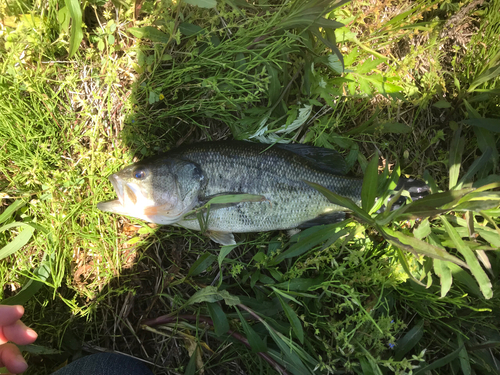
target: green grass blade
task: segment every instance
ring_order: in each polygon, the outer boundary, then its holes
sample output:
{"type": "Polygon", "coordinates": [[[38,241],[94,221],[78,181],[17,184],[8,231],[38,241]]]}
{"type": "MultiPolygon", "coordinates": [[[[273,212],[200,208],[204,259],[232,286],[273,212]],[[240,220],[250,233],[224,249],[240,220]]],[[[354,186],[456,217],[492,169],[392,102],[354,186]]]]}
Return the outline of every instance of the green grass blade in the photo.
{"type": "Polygon", "coordinates": [[[303,328],[299,319],[296,313],[280,295],[277,295],[277,296],[286,315],[290,323],[292,328],[295,335],[302,344],[304,343],[304,333],[303,328]]]}
{"type": "Polygon", "coordinates": [[[450,154],[448,166],[449,170],[449,188],[450,190],[456,186],[459,177],[462,155],[464,147],[465,140],[461,136],[461,130],[459,129],[455,131],[451,144],[449,154],[450,154]]]}
{"type": "Polygon", "coordinates": [[[493,153],[492,149],[488,148],[479,158],[475,160],[464,175],[457,184],[456,189],[460,189],[464,183],[471,181],[474,176],[489,162],[493,153]]]}
{"type": "Polygon", "coordinates": [[[463,342],[463,340],[461,336],[459,334],[458,338],[458,342],[459,346],[461,349],[459,352],[459,359],[463,375],[471,375],[471,364],[467,350],[463,342]]]}
{"type": "Polygon", "coordinates": [[[459,348],[447,355],[437,360],[426,366],[416,370],[413,375],[422,375],[432,373],[432,371],[442,367],[448,364],[454,360],[458,358],[459,354],[463,347],[459,347],[459,348]]]}
{"type": "Polygon", "coordinates": [[[364,357],[360,357],[359,359],[363,375],[381,375],[383,374],[374,357],[363,347],[361,347],[361,351],[366,355],[364,357]]]}
{"type": "Polygon", "coordinates": [[[465,243],[458,234],[454,227],[451,225],[445,217],[440,217],[441,220],[448,234],[455,245],[458,251],[461,253],[470,269],[472,274],[478,282],[480,289],[485,298],[489,299],[493,296],[492,285],[487,275],[481,266],[477,258],[469,247],[465,243]]]}
{"type": "Polygon", "coordinates": [[[377,193],[378,181],[378,157],[374,156],[370,161],[365,171],[365,175],[363,181],[362,189],[361,193],[362,201],[362,209],[367,212],[371,209],[374,204],[377,193]]]}
{"type": "Polygon", "coordinates": [[[19,250],[28,243],[36,229],[27,224],[19,222],[14,222],[0,227],[0,232],[16,227],[22,228],[22,231],[12,240],[6,245],[0,249],[0,260],[1,260],[11,255],[19,250]]]}
{"type": "Polygon", "coordinates": [[[76,0],[65,0],[65,4],[70,14],[72,20],[70,40],[69,45],[70,43],[69,58],[71,58],[75,54],[78,49],[83,38],[82,23],[82,11],[80,7],[80,1],[76,0]]]}
{"type": "Polygon", "coordinates": [[[216,258],[212,253],[206,252],[196,260],[190,268],[187,276],[196,276],[207,269],[214,262],[216,258]]]}
{"type": "Polygon", "coordinates": [[[25,202],[22,200],[16,200],[6,208],[4,212],[0,215],[0,224],[1,224],[10,218],[11,218],[15,211],[24,206],[25,202]]]}
{"type": "Polygon", "coordinates": [[[254,353],[261,352],[267,352],[267,345],[266,341],[262,339],[248,323],[242,315],[238,308],[235,308],[240,320],[241,324],[251,348],[254,353]]]}

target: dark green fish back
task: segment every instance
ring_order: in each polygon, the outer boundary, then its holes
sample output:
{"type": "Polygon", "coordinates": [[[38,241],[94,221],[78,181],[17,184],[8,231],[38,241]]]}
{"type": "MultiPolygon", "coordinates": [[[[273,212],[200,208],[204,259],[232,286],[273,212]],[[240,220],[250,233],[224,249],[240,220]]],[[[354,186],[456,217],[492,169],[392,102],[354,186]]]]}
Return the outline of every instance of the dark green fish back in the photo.
{"type": "MultiPolygon", "coordinates": [[[[327,167],[325,160],[340,160],[333,151],[311,147],[306,157],[287,149],[294,146],[288,144],[286,148],[246,142],[229,141],[231,142],[209,142],[192,145],[169,152],[166,156],[178,158],[196,163],[201,167],[206,179],[206,184],[200,197],[201,201],[211,196],[223,194],[240,193],[256,194],[266,196],[266,202],[243,202],[232,206],[210,210],[208,230],[230,232],[252,232],[294,228],[315,220],[322,216],[346,210],[344,208],[331,204],[324,196],[306,184],[304,180],[317,183],[339,194],[350,198],[359,204],[361,193],[361,180],[338,175],[331,172],[344,170],[344,165],[327,167]],[[320,150],[319,156],[322,160],[314,159],[318,157],[314,149],[320,150]]],[[[198,220],[191,218],[177,223],[182,226],[199,230],[198,220]]],[[[300,145],[303,151],[305,146],[300,145]]]]}

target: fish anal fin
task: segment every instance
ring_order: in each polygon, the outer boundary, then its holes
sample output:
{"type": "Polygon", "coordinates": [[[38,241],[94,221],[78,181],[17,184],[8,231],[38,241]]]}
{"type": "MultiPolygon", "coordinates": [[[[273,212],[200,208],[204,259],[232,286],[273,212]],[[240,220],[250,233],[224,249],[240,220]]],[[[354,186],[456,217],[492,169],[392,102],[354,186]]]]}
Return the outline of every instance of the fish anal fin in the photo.
{"type": "Polygon", "coordinates": [[[211,238],[214,242],[224,245],[224,246],[229,245],[236,245],[236,241],[235,241],[233,233],[229,232],[209,231],[208,230],[205,234],[211,238]]]}

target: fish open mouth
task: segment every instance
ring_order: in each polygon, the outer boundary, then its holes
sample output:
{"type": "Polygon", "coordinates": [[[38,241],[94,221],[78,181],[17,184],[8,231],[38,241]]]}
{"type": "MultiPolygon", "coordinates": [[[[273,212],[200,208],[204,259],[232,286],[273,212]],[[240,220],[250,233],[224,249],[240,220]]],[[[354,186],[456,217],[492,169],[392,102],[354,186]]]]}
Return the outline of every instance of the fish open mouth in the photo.
{"type": "Polygon", "coordinates": [[[124,192],[123,188],[124,184],[120,182],[118,177],[114,174],[111,174],[108,179],[112,184],[114,188],[121,206],[122,205],[124,204],[124,192]]]}
{"type": "Polygon", "coordinates": [[[114,174],[110,176],[109,175],[109,179],[112,184],[115,191],[117,195],[117,199],[97,203],[97,208],[103,211],[108,212],[113,212],[118,213],[123,211],[124,207],[124,192],[123,187],[124,185],[122,181],[120,181],[119,177],[114,174]]]}

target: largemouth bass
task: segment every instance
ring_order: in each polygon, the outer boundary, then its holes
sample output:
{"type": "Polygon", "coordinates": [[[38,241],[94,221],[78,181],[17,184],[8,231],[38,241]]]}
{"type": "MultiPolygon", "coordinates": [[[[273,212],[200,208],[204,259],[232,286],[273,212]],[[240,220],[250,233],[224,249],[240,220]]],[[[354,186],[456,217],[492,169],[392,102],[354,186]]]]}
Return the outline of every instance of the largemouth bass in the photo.
{"type": "MultiPolygon", "coordinates": [[[[246,201],[228,204],[217,204],[210,207],[204,229],[213,240],[224,245],[235,243],[233,233],[254,232],[303,228],[318,224],[344,220],[347,209],[329,202],[324,195],[311,187],[305,181],[317,183],[342,196],[349,198],[360,206],[361,200],[362,179],[345,176],[345,163],[341,155],[333,150],[299,144],[277,144],[272,146],[241,141],[226,141],[195,144],[172,150],[162,155],[142,161],[127,167],[109,177],[119,199],[100,203],[96,206],[103,211],[135,217],[154,223],[180,226],[194,230],[201,230],[200,222],[192,212],[214,197],[222,195],[251,194],[262,197],[261,201],[246,201]]],[[[426,194],[421,183],[412,188],[415,195],[426,194]]]]}

